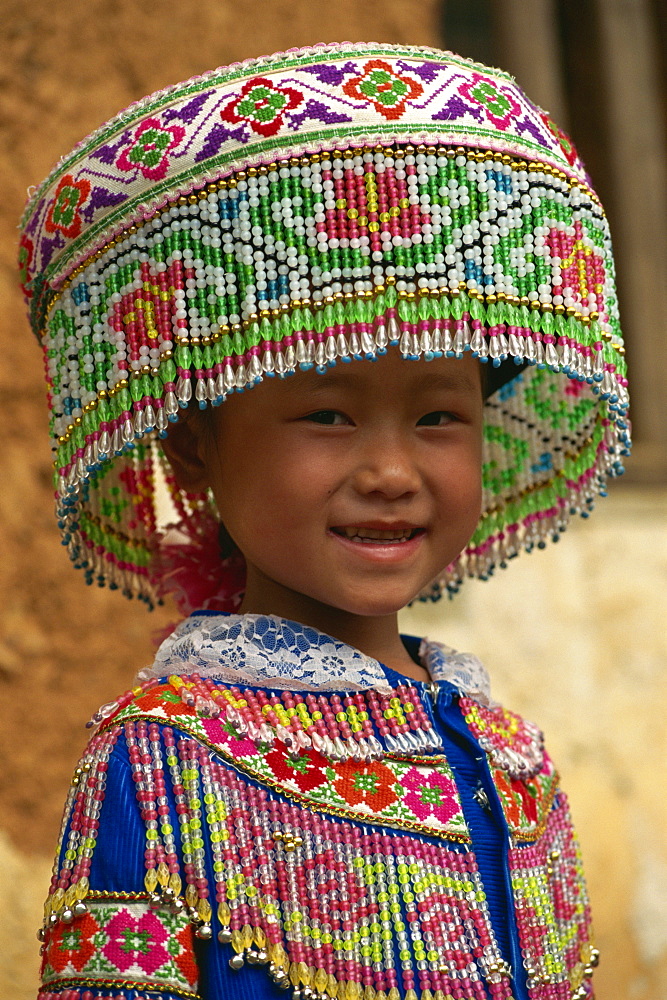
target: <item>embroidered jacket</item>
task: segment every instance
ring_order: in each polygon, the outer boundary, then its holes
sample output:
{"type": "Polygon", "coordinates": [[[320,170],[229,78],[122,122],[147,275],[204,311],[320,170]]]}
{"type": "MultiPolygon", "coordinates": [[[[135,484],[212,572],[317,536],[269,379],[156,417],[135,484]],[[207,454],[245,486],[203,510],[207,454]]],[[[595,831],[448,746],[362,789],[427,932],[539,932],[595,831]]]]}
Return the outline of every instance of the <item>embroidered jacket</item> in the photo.
{"type": "Polygon", "coordinates": [[[593,996],[590,977],[598,956],[592,945],[588,899],[565,796],[538,729],[490,701],[487,675],[477,660],[433,643],[404,640],[428,670],[433,683],[412,682],[352,648],[314,630],[276,618],[198,613],[183,623],[159,650],[154,666],[140,676],[141,683],[95,716],[96,731],[73,777],[45,916],[41,1000],[71,1000],[200,997],[211,1000],[279,997],[285,987],[299,1000],[582,1000],[593,996]]]}

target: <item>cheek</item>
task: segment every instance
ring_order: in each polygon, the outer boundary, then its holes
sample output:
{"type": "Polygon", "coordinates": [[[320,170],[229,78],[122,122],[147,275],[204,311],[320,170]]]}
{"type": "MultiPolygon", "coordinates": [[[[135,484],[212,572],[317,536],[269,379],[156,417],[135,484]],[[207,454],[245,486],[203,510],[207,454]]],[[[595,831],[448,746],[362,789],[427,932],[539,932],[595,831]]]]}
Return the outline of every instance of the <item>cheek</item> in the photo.
{"type": "Polygon", "coordinates": [[[482,504],[482,482],[481,453],[466,453],[450,464],[439,478],[439,493],[441,509],[444,515],[448,513],[457,517],[463,525],[469,526],[472,533],[480,517],[482,504]]]}
{"type": "Polygon", "coordinates": [[[214,492],[221,519],[232,536],[243,550],[244,544],[253,546],[260,541],[275,543],[276,532],[284,539],[303,526],[310,513],[316,510],[319,493],[317,464],[309,465],[281,457],[286,453],[272,444],[241,453],[231,467],[227,466],[215,477],[214,492]]]}

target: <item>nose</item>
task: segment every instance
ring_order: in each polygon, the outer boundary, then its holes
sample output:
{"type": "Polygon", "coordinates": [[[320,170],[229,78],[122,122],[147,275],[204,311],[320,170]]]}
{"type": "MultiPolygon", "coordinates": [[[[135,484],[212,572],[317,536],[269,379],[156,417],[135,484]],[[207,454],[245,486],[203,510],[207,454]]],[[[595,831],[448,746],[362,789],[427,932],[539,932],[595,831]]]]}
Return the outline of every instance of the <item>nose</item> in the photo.
{"type": "Polygon", "coordinates": [[[386,429],[381,433],[373,435],[360,450],[354,476],[354,486],[361,495],[368,496],[375,494],[390,500],[413,496],[419,491],[422,480],[412,448],[401,436],[386,429]]]}

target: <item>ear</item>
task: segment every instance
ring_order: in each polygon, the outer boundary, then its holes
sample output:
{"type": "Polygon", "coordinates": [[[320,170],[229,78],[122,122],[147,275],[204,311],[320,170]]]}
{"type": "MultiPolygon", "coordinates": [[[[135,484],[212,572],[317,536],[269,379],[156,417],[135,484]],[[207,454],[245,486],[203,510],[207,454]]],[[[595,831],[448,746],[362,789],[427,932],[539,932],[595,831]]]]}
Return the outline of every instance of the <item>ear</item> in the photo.
{"type": "Polygon", "coordinates": [[[209,485],[207,469],[206,464],[202,456],[201,439],[193,422],[186,417],[169,426],[167,436],[161,443],[162,448],[173,470],[178,486],[187,492],[194,493],[205,492],[209,485]]]}

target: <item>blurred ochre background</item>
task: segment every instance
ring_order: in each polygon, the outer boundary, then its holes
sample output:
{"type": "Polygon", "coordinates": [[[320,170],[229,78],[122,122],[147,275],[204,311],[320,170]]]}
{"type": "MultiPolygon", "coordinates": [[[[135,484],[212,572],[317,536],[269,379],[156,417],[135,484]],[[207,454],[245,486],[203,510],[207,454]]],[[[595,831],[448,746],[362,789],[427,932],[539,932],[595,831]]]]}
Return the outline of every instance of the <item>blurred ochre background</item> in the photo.
{"type": "Polygon", "coordinates": [[[405,630],[430,635],[478,654],[490,668],[497,698],[541,724],[564,778],[583,845],[602,960],[596,979],[598,1000],[660,1000],[667,997],[667,723],[667,526],[665,515],[667,416],[664,363],[665,271],[665,16],[663,4],[647,0],[337,0],[93,0],[55,4],[46,0],[0,0],[0,165],[4,187],[0,204],[1,404],[0,582],[0,1000],[28,1000],[37,990],[38,948],[35,937],[70,773],[86,738],[83,723],[97,707],[127,687],[137,669],[151,659],[152,635],[174,617],[169,607],[152,614],[112,593],[87,589],[59,546],[53,517],[41,356],[28,328],[16,278],[16,227],[27,192],[73,144],[132,100],[220,64],[319,41],[372,40],[438,45],[504,66],[574,135],[608,209],[618,252],[622,314],[635,378],[634,415],[638,446],[625,483],[615,484],[590,521],[579,521],[552,550],[521,558],[489,584],[470,583],[456,601],[406,612],[405,630]]]}

